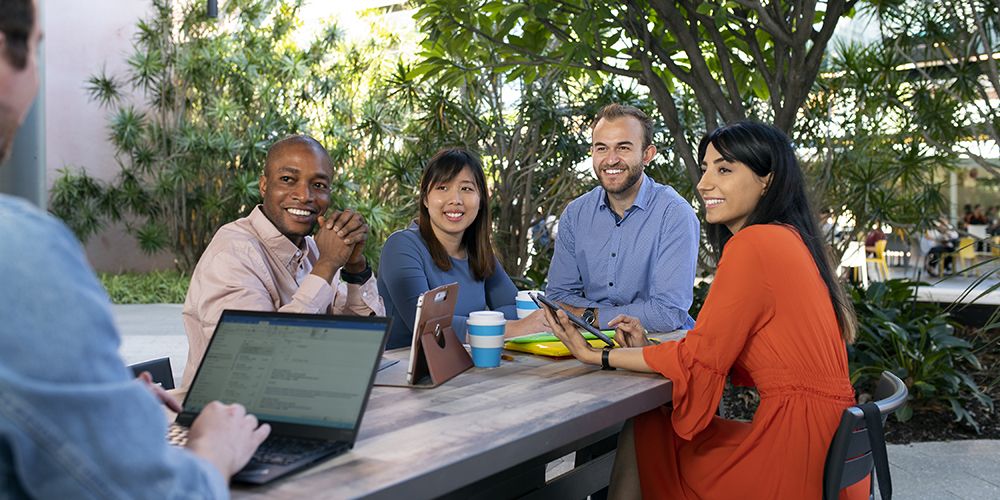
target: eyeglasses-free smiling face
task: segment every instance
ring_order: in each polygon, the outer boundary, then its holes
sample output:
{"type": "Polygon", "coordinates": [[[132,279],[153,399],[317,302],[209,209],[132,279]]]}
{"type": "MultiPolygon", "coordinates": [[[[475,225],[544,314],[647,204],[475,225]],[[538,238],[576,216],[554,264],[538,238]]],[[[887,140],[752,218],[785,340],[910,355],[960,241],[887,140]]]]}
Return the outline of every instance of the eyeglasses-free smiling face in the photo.
{"type": "Polygon", "coordinates": [[[325,155],[307,143],[294,143],[286,145],[274,154],[266,166],[264,175],[260,179],[259,187],[263,200],[263,212],[276,228],[296,245],[300,245],[304,237],[312,233],[318,217],[326,212],[330,203],[330,192],[331,168],[325,155]]]}
{"type": "Polygon", "coordinates": [[[429,190],[425,195],[423,202],[428,211],[431,224],[436,237],[441,241],[461,239],[466,229],[470,227],[478,215],[480,208],[481,191],[469,166],[463,168],[450,180],[430,185],[429,190]]]}
{"type": "Polygon", "coordinates": [[[734,234],[745,226],[748,218],[766,191],[771,174],[760,176],[744,163],[725,160],[713,144],[709,144],[701,165],[702,175],[697,187],[706,207],[706,219],[709,223],[725,225],[734,234]]]}
{"type": "Polygon", "coordinates": [[[633,189],[638,192],[638,183],[645,164],[651,161],[657,150],[652,145],[644,147],[644,133],[642,124],[636,119],[630,116],[624,116],[613,119],[602,119],[593,127],[591,148],[594,172],[603,188],[612,195],[627,194],[633,189]]]}

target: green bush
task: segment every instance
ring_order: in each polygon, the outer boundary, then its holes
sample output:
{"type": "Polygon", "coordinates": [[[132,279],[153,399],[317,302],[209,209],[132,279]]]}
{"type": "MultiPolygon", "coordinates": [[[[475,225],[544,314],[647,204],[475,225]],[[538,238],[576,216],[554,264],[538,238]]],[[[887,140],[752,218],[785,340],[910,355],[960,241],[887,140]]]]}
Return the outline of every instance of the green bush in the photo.
{"type": "Polygon", "coordinates": [[[126,273],[120,274],[100,273],[99,278],[114,304],[121,304],[182,303],[185,298],[190,280],[190,276],[176,271],[155,271],[148,273],[126,273]]]}
{"type": "Polygon", "coordinates": [[[896,415],[901,422],[911,418],[914,407],[929,408],[949,407],[958,421],[963,421],[978,431],[979,427],[974,417],[968,410],[968,405],[976,402],[992,411],[993,405],[992,399],[980,389],[967,370],[981,370],[982,367],[969,342],[954,335],[955,329],[949,314],[935,305],[915,302],[916,288],[923,284],[905,280],[891,280],[884,282],[874,282],[867,290],[853,289],[852,294],[859,324],[857,341],[848,348],[852,383],[865,387],[872,387],[883,370],[889,370],[904,380],[910,392],[909,401],[896,415]]]}
{"type": "Polygon", "coordinates": [[[693,293],[693,298],[692,303],[689,309],[689,314],[692,318],[697,319],[703,306],[709,292],[711,284],[711,281],[703,280],[694,284],[693,293]]]}

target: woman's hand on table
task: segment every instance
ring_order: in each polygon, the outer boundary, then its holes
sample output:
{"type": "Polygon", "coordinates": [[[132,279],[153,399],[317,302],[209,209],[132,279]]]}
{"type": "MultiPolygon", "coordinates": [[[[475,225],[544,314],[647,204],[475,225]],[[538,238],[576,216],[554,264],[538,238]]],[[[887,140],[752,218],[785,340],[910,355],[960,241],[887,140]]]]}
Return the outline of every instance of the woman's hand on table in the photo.
{"type": "Polygon", "coordinates": [[[505,332],[505,337],[509,338],[518,336],[550,331],[549,324],[543,312],[539,309],[534,311],[524,318],[516,320],[508,320],[505,332]]]}
{"type": "Polygon", "coordinates": [[[574,357],[585,363],[600,365],[601,361],[601,351],[592,347],[586,340],[576,327],[569,319],[563,311],[558,311],[555,317],[548,308],[543,308],[545,317],[554,335],[560,339],[574,357]]]}
{"type": "Polygon", "coordinates": [[[615,340],[624,347],[642,347],[650,345],[646,330],[642,325],[639,319],[628,315],[620,314],[607,323],[611,327],[615,328],[616,333],[615,340]]]}

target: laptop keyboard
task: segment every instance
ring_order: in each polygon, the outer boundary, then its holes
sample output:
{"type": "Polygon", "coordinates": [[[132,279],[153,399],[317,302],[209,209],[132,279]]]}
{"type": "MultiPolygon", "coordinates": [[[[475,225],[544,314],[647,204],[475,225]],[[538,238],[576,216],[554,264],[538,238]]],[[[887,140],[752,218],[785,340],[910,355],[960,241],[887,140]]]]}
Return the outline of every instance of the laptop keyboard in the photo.
{"type": "Polygon", "coordinates": [[[261,463],[276,465],[285,465],[300,460],[304,456],[325,453],[338,449],[346,449],[346,444],[341,442],[334,442],[288,437],[276,437],[268,438],[258,449],[251,460],[261,463]]]}
{"type": "Polygon", "coordinates": [[[188,428],[173,422],[168,428],[167,435],[167,440],[169,444],[177,446],[185,446],[188,439],[188,428]]]}
{"type": "MultiPolygon", "coordinates": [[[[270,436],[260,446],[251,459],[252,462],[274,465],[286,465],[301,460],[304,456],[348,449],[346,443],[280,436],[270,436]]],[[[184,446],[188,438],[188,428],[177,424],[173,424],[168,427],[167,438],[169,443],[178,446],[184,446]]]]}

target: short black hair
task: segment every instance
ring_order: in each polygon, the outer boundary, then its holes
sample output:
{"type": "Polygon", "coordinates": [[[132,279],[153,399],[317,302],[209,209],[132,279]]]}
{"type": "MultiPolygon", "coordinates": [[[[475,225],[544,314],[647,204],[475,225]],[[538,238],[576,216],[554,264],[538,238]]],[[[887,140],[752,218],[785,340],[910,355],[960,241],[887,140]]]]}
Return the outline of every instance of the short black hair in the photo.
{"type": "Polygon", "coordinates": [[[5,39],[5,49],[0,57],[5,57],[16,70],[23,70],[27,64],[29,39],[35,23],[35,9],[33,0],[0,0],[0,13],[4,13],[0,17],[0,30],[3,34],[5,39]]]}
{"type": "Polygon", "coordinates": [[[274,155],[286,148],[295,145],[302,145],[310,148],[319,154],[329,168],[332,176],[333,165],[332,161],[327,150],[321,143],[311,136],[303,134],[296,134],[287,136],[273,143],[268,150],[265,160],[263,175],[267,175],[267,168],[271,163],[274,155]]]}

